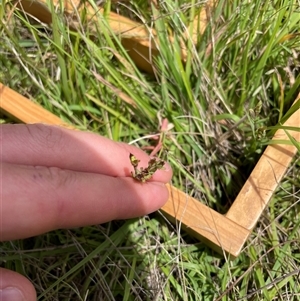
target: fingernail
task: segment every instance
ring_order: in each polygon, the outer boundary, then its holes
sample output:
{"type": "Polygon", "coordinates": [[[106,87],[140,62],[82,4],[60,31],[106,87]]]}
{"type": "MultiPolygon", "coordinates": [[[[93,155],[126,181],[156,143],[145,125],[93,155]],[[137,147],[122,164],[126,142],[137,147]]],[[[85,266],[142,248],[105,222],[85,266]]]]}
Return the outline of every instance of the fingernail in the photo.
{"type": "Polygon", "coordinates": [[[7,287],[5,288],[0,290],[0,300],[3,301],[25,301],[25,299],[23,293],[18,289],[14,287],[7,287]]]}

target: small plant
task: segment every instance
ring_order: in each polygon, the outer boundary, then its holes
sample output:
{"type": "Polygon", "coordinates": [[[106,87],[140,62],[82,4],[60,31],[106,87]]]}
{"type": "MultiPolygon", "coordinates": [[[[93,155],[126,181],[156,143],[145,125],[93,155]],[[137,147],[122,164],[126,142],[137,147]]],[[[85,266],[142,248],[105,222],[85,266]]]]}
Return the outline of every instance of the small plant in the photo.
{"type": "Polygon", "coordinates": [[[164,161],[158,158],[153,158],[148,162],[148,166],[145,168],[141,167],[139,170],[138,165],[140,161],[140,160],[137,159],[131,152],[129,156],[131,164],[134,168],[134,172],[131,172],[132,177],[136,180],[140,182],[144,183],[148,180],[150,180],[153,175],[157,170],[162,169],[164,165],[164,161]]]}

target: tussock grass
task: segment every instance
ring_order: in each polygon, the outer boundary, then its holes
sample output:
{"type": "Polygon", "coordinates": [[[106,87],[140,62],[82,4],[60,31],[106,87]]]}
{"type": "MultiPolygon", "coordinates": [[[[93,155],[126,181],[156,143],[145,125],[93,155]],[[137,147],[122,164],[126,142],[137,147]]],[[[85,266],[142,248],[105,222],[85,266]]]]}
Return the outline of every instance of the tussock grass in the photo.
{"type": "MultiPolygon", "coordinates": [[[[113,8],[157,30],[160,56],[155,59],[155,76],[150,76],[138,70],[104,19],[98,19],[102,30],[91,36],[85,24],[76,32],[69,29],[61,13],[53,14],[52,28],[31,20],[16,10],[11,14],[0,5],[0,81],[82,130],[92,131],[116,140],[135,144],[141,148],[155,143],[148,135],[162,135],[159,130],[161,120],[166,117],[171,128],[161,136],[164,148],[160,155],[169,161],[174,170],[173,184],[213,208],[223,213],[227,211],[275,131],[291,112],[290,107],[300,89],[300,74],[299,2],[287,0],[279,1],[219,1],[213,13],[208,27],[195,46],[186,35],[186,28],[201,4],[195,1],[176,2],[167,0],[160,4],[159,8],[141,1],[120,3],[105,2],[106,14],[113,8]],[[188,50],[185,64],[180,57],[182,40],[188,50]],[[174,35],[174,43],[170,43],[167,38],[172,28],[174,35]]],[[[204,245],[180,230],[180,225],[173,226],[159,213],[133,220],[77,229],[51,232],[34,238],[1,244],[2,265],[32,278],[41,300],[299,300],[300,222],[299,218],[300,160],[297,155],[279,188],[239,257],[232,262],[222,258],[204,245]]]]}

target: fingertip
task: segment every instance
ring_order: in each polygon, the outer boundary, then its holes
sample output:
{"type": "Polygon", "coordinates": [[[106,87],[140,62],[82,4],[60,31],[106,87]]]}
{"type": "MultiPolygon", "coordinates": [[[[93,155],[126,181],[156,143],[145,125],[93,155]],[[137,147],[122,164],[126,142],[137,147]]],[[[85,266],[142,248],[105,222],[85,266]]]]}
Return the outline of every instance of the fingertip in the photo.
{"type": "Polygon", "coordinates": [[[170,182],[171,179],[173,175],[173,172],[171,166],[168,162],[165,162],[165,163],[162,169],[157,170],[154,175],[152,179],[151,178],[151,183],[157,182],[158,181],[162,183],[166,183],[170,182]]]}
{"type": "Polygon", "coordinates": [[[165,184],[161,182],[146,182],[148,183],[140,184],[141,185],[146,186],[145,191],[147,188],[147,193],[146,190],[144,195],[145,197],[144,202],[144,206],[145,210],[144,214],[148,214],[158,210],[168,201],[169,196],[169,192],[165,184]]]}
{"type": "Polygon", "coordinates": [[[0,268],[0,300],[5,301],[12,301],[10,300],[19,301],[37,301],[36,292],[34,287],[30,281],[25,277],[13,271],[2,268],[0,268]]]}
{"type": "Polygon", "coordinates": [[[167,162],[165,162],[164,169],[164,170],[167,175],[168,179],[167,183],[168,182],[171,180],[173,173],[173,171],[171,165],[167,162]]]}
{"type": "Polygon", "coordinates": [[[156,194],[154,195],[158,195],[160,196],[158,204],[158,208],[156,210],[161,208],[167,201],[169,197],[169,191],[166,186],[166,184],[158,182],[154,182],[154,187],[157,186],[156,190],[157,189],[158,190],[156,194]]]}

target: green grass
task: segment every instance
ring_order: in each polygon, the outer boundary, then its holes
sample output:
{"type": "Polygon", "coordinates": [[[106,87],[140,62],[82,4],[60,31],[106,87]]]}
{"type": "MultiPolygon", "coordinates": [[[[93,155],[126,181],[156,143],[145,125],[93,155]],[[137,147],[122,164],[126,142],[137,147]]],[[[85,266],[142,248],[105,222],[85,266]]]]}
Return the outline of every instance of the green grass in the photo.
{"type": "MultiPolygon", "coordinates": [[[[199,2],[163,1],[161,9],[151,8],[142,1],[111,5],[110,1],[106,2],[106,13],[115,8],[157,29],[161,55],[156,60],[156,72],[154,77],[139,71],[108,27],[105,20],[99,20],[101,28],[92,39],[87,28],[75,32],[68,29],[61,14],[53,15],[53,28],[29,22],[28,18],[16,11],[11,15],[0,5],[0,81],[39,104],[79,129],[95,132],[117,141],[123,141],[143,148],[154,142],[146,136],[159,133],[160,118],[167,118],[172,127],[164,136],[162,156],[170,162],[174,171],[172,184],[222,213],[228,210],[274,132],[290,113],[289,109],[300,90],[300,2],[290,0],[274,1],[219,1],[204,35],[200,36],[196,47],[188,40],[185,45],[189,50],[185,65],[180,58],[179,38],[183,35],[183,30],[198,8],[199,2]],[[175,31],[176,41],[171,45],[166,38],[171,28],[175,31]],[[132,101],[135,105],[130,104],[123,99],[132,101]]],[[[55,231],[30,239],[1,243],[2,266],[15,270],[31,278],[38,292],[39,300],[300,300],[299,264],[300,260],[300,221],[299,216],[300,162],[298,153],[266,210],[238,258],[231,262],[223,258],[181,230],[179,225],[171,225],[160,212],[133,220],[70,230],[55,231]]],[[[1,122],[12,122],[2,116],[1,122]]]]}

